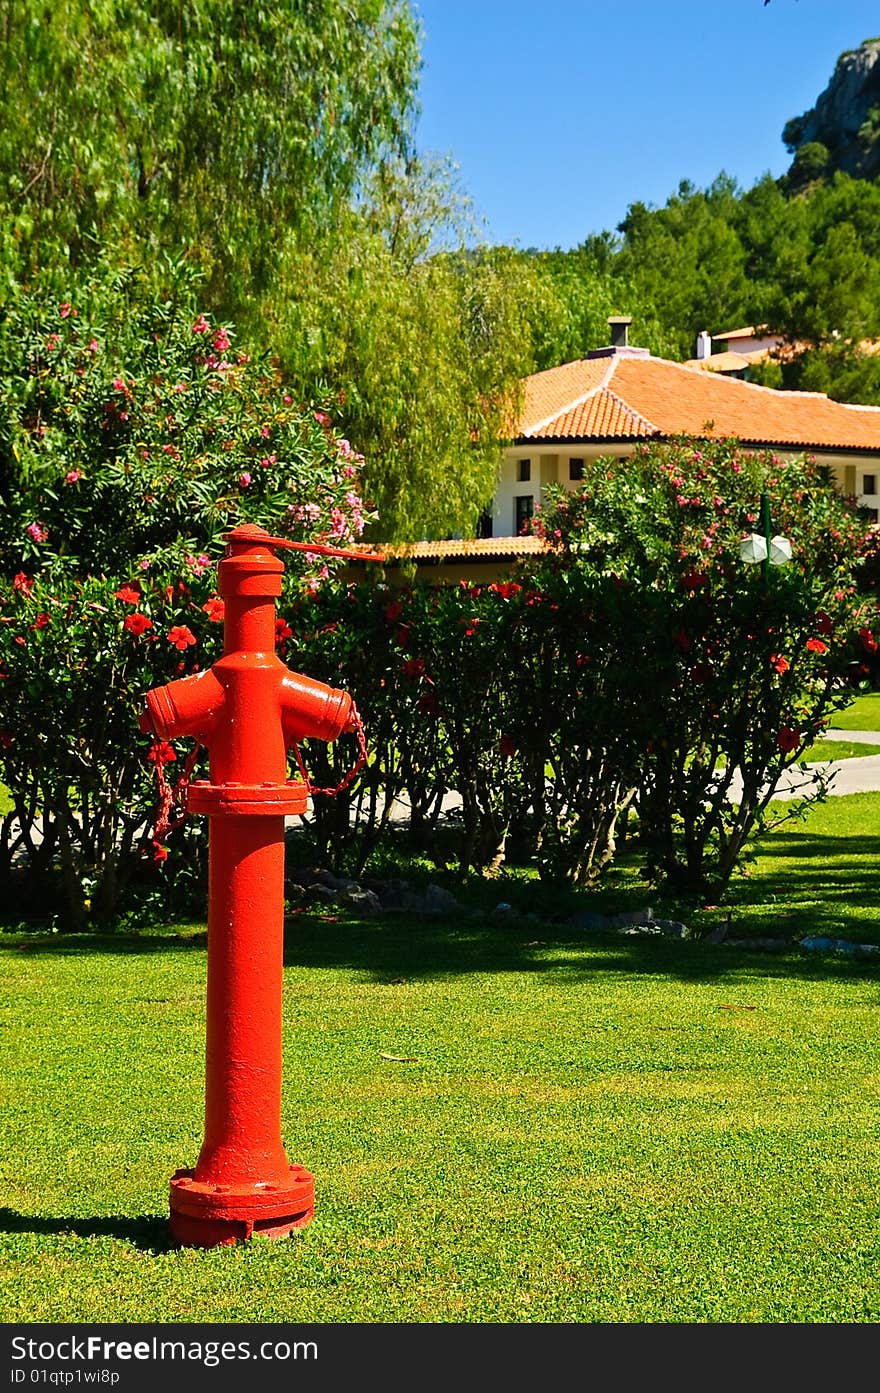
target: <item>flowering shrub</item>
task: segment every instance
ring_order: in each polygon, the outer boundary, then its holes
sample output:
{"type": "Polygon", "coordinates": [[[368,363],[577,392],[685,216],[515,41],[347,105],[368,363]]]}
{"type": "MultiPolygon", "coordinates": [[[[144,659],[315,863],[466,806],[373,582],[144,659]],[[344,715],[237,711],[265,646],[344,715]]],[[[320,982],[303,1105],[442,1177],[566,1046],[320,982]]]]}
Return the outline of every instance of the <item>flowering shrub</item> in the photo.
{"type": "MultiPolygon", "coordinates": [[[[785,768],[802,758],[831,715],[867,677],[878,646],[876,605],[856,591],[862,524],[809,460],[783,461],[721,444],[680,443],[645,449],[622,470],[614,461],[597,461],[577,495],[560,492],[536,525],[556,546],[542,558],[522,563],[512,578],[492,584],[392,590],[375,584],[325,591],[286,616],[308,670],[355,688],[372,736],[381,730],[376,759],[353,790],[353,800],[321,843],[326,854],[360,837],[363,850],[374,843],[392,798],[407,796],[423,836],[444,792],[456,789],[463,800],[459,863],[488,869],[500,859],[508,833],[531,852],[543,876],[587,885],[613,859],[621,815],[636,804],[647,874],[699,892],[724,885],[767,815],[769,798],[785,768]],[[769,491],[775,528],[793,542],[793,563],[764,574],[740,561],[739,540],[757,526],[758,499],[769,491]]],[[[319,747],[312,755],[325,782],[336,754],[319,747]]],[[[793,815],[796,804],[775,804],[779,817],[793,815]]]]}
{"type": "MultiPolygon", "coordinates": [[[[643,446],[624,471],[598,460],[576,495],[557,496],[537,527],[560,545],[548,568],[575,594],[581,591],[593,606],[604,593],[603,614],[616,649],[610,687],[622,707],[616,720],[612,701],[597,739],[610,754],[624,727],[643,745],[638,758],[638,809],[651,872],[689,890],[725,884],[755,829],[763,824],[771,795],[784,769],[798,760],[869,670],[866,659],[876,643],[877,604],[858,599],[858,561],[866,524],[834,491],[820,467],[808,458],[786,461],[770,453],[745,452],[731,444],[681,441],[668,446],[643,446]],[[758,527],[759,498],[769,493],[774,531],[791,539],[794,560],[764,574],[739,560],[739,541],[758,527]],[[615,590],[627,598],[629,637],[616,623],[615,590]],[[737,779],[743,786],[735,801],[729,797],[737,779]]],[[[634,752],[627,741],[628,770],[634,752]]]]}
{"type": "MultiPolygon", "coordinates": [[[[460,865],[483,868],[500,859],[522,788],[513,740],[504,727],[512,692],[506,637],[516,616],[509,600],[521,590],[519,584],[393,587],[367,582],[361,585],[329,586],[294,605],[285,615],[294,634],[295,662],[323,680],[345,686],[354,696],[368,729],[371,759],[346,799],[316,800],[312,832],[322,857],[359,870],[387,826],[396,800],[408,808],[411,841],[420,851],[433,848],[444,796],[453,789],[462,795],[463,828],[459,848],[460,865]]],[[[337,783],[351,754],[340,743],[330,748],[317,743],[305,753],[314,784],[337,783]]]]}
{"type": "MultiPolygon", "coordinates": [[[[214,569],[225,530],[250,520],[297,539],[345,543],[359,536],[368,515],[356,489],[361,457],[335,436],[328,416],[296,407],[271,364],[236,346],[234,330],[199,312],[185,279],[162,302],[141,301],[136,280],[120,286],[94,287],[61,302],[24,291],[6,307],[0,326],[0,778],[9,791],[15,810],[0,822],[0,877],[23,861],[43,905],[54,882],[59,910],[70,924],[115,909],[124,881],[136,873],[156,798],[151,782],[157,760],[135,722],[146,689],[205,666],[218,657],[222,607],[214,569]]],[[[329,571],[321,556],[291,553],[287,565],[290,592],[315,590],[329,571]]]]}

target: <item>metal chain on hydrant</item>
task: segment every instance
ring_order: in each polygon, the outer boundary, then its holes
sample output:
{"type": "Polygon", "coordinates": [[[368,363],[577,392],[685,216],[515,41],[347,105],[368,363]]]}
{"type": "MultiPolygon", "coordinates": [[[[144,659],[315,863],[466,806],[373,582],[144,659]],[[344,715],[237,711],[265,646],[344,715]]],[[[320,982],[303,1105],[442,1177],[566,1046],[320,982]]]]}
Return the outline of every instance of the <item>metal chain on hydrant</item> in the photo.
{"type": "MultiPolygon", "coordinates": [[[[168,742],[158,739],[153,741],[147,759],[155,766],[158,791],[157,814],[152,838],[153,858],[158,864],[167,858],[167,849],[163,844],[168,835],[181,826],[187,817],[187,792],[194,768],[202,747],[198,742],[187,758],[179,779],[173,784],[165,777],[164,764],[170,761],[167,754],[168,742]],[[176,805],[179,810],[177,816],[172,819],[172,810],[176,805]]],[[[350,709],[358,746],[358,755],[354,763],[335,788],[317,788],[312,785],[304,765],[298,744],[294,743],[293,748],[300,775],[310,795],[335,796],[345,791],[367,762],[368,756],[363,722],[353,701],[350,709]]]]}
{"type": "Polygon", "coordinates": [[[294,742],[293,749],[301,777],[310,795],[320,795],[332,797],[344,792],[351,784],[356,776],[365,765],[368,757],[363,723],[356,705],[352,701],[350,711],[358,744],[358,756],[354,764],[335,788],[313,788],[303,762],[298,745],[294,742]]]}
{"type": "Polygon", "coordinates": [[[156,819],[152,839],[153,859],[158,863],[166,859],[168,852],[163,843],[168,835],[182,825],[187,815],[186,796],[194,768],[202,747],[198,742],[187,758],[180,776],[173,787],[164,774],[164,764],[169,761],[165,752],[168,742],[154,739],[147,757],[155,766],[159,794],[156,819]],[[172,821],[171,812],[176,803],[179,810],[177,817],[172,821]]]}

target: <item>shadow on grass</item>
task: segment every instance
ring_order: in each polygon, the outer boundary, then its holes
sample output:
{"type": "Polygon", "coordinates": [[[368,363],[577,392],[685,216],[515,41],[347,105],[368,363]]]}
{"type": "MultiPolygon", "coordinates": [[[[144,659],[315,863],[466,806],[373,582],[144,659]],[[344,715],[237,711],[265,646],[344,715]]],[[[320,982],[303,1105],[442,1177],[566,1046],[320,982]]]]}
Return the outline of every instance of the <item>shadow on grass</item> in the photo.
{"type": "MultiPolygon", "coordinates": [[[[401,979],[416,981],[504,973],[531,973],[564,978],[585,978],[601,973],[662,975],[696,983],[748,976],[774,976],[812,980],[862,977],[880,972],[878,963],[829,955],[807,954],[794,945],[782,954],[696,941],[683,941],[663,936],[623,936],[613,933],[588,933],[557,925],[536,923],[504,927],[478,920],[451,923],[446,915],[430,920],[407,915],[365,921],[304,914],[286,922],[284,960],[285,968],[352,971],[368,975],[377,986],[385,987],[401,979]]],[[[28,955],[87,956],[98,953],[127,954],[203,949],[204,943],[183,943],[167,936],[126,940],[117,937],[91,938],[70,949],[56,938],[28,943],[23,949],[28,955]]],[[[784,932],[790,935],[793,920],[787,920],[784,932]]]]}
{"type": "MultiPolygon", "coordinates": [[[[432,915],[395,912],[364,920],[330,906],[289,915],[285,925],[285,965],[290,968],[351,970],[370,975],[375,983],[512,972],[586,977],[601,972],[659,974],[697,983],[753,975],[817,980],[875,975],[878,961],[806,952],[795,941],[808,934],[880,942],[880,918],[867,917],[880,906],[880,837],[821,836],[805,831],[774,832],[760,843],[760,872],[732,882],[723,900],[708,913],[705,907],[666,899],[631,878],[612,876],[597,892],[554,892],[535,881],[499,881],[452,887],[467,902],[461,914],[432,915]],[[681,919],[703,934],[729,919],[729,937],[768,936],[790,941],[781,952],[769,952],[705,942],[584,932],[567,922],[577,909],[608,914],[649,904],[658,918],[681,919]],[[513,900],[518,916],[501,922],[486,907],[504,898],[513,900]],[[483,901],[479,908],[466,905],[476,897],[483,901]]],[[[31,955],[88,956],[101,953],[118,955],[205,951],[206,934],[192,926],[183,931],[66,935],[0,934],[0,948],[31,955]]]]}
{"type": "Polygon", "coordinates": [[[158,1255],[168,1252],[171,1247],[168,1230],[168,1219],[149,1215],[134,1217],[114,1216],[90,1218],[50,1217],[22,1214],[6,1208],[0,1208],[0,1233],[26,1233],[63,1236],[72,1235],[80,1238],[109,1237],[126,1242],[142,1251],[158,1255]]]}

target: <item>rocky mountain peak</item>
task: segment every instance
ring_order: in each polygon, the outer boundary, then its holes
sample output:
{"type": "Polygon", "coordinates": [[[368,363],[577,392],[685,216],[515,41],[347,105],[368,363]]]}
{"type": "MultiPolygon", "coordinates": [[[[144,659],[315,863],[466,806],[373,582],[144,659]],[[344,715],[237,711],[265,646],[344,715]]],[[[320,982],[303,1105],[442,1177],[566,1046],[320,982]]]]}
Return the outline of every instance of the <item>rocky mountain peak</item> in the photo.
{"type": "Polygon", "coordinates": [[[880,36],[863,42],[858,49],[847,51],[839,57],[830,81],[812,109],[788,122],[783,132],[783,141],[795,156],[788,178],[795,183],[840,169],[855,176],[873,178],[880,176],[880,36]]]}

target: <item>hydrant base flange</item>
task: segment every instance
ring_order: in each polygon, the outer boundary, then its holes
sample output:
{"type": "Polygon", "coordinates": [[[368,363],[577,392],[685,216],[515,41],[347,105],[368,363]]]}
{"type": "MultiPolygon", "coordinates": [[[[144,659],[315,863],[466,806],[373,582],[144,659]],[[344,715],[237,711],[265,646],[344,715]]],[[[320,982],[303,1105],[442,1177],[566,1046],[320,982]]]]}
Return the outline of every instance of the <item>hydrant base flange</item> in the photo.
{"type": "Polygon", "coordinates": [[[248,1240],[255,1232],[270,1237],[286,1237],[295,1229],[305,1227],[314,1217],[314,1176],[301,1165],[290,1165],[288,1181],[277,1184],[226,1185],[196,1182],[193,1170],[178,1170],[170,1181],[170,1229],[173,1242],[179,1246],[214,1247],[248,1240]]]}

